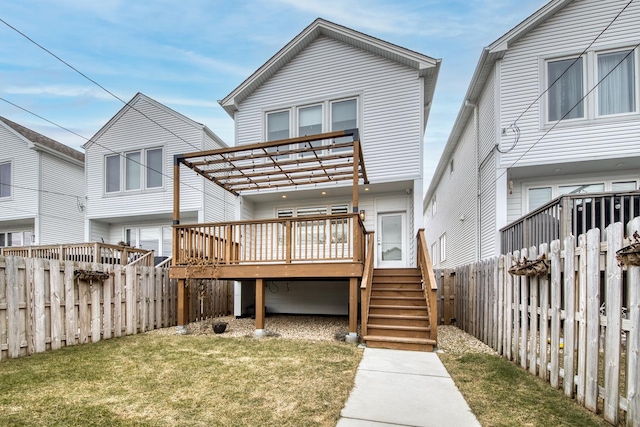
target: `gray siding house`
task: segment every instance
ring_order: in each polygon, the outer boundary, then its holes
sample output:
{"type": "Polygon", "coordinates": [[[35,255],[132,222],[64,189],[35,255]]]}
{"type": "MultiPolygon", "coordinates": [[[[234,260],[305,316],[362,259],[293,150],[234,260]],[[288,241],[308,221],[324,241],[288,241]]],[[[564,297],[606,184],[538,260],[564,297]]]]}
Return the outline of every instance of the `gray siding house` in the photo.
{"type": "MultiPolygon", "coordinates": [[[[241,145],[357,128],[360,136],[369,184],[360,186],[359,210],[367,230],[376,232],[376,267],[415,267],[417,230],[422,228],[423,160],[423,137],[441,61],[322,19],[317,19],[278,52],[220,102],[236,123],[235,145],[241,145]]],[[[238,219],[262,219],[352,212],[351,186],[342,182],[297,187],[292,190],[248,192],[239,197],[238,219]]],[[[269,281],[266,302],[268,312],[347,314],[349,291],[347,284],[327,279],[321,283],[309,283],[302,281],[269,281]]],[[[236,315],[254,300],[255,286],[251,283],[243,283],[236,286],[236,315]]]]}
{"type": "Polygon", "coordinates": [[[75,243],[83,241],[85,196],[84,177],[84,155],[80,152],[3,117],[0,117],[0,247],[11,246],[25,246],[34,244],[47,245],[52,244],[75,243]]]}
{"type": "Polygon", "coordinates": [[[427,238],[435,267],[446,268],[477,261],[500,253],[499,229],[555,198],[568,194],[637,190],[640,182],[640,49],[640,4],[606,0],[553,0],[497,40],[483,49],[474,74],[424,201],[423,207],[427,238]]]}
{"type": "MultiPolygon", "coordinates": [[[[138,93],[84,145],[86,152],[86,182],[88,195],[85,232],[86,240],[116,244],[123,242],[134,247],[154,250],[157,256],[170,256],[172,245],[171,231],[173,200],[173,158],[174,154],[227,147],[225,143],[204,125],[196,122],[143,94],[138,93]]],[[[215,222],[234,217],[235,199],[217,186],[194,175],[184,179],[181,191],[182,216],[186,222],[215,222]]]]}

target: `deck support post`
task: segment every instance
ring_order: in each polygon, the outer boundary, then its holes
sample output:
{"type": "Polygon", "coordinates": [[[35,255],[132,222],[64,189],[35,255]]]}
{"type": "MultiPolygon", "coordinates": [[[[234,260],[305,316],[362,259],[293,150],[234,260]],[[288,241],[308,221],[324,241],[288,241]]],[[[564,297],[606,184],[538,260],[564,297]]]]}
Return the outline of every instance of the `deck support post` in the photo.
{"type": "Polygon", "coordinates": [[[358,278],[350,278],[349,281],[349,332],[345,339],[347,343],[358,343],[357,326],[358,304],[358,278]]]}
{"type": "Polygon", "coordinates": [[[189,305],[188,290],[187,286],[186,279],[178,279],[178,292],[177,311],[178,317],[177,334],[186,334],[186,327],[189,322],[189,305]]]}
{"type": "Polygon", "coordinates": [[[260,337],[264,336],[265,314],[265,298],[264,279],[259,278],[256,279],[255,306],[255,311],[256,329],[254,333],[254,337],[260,337]]]}

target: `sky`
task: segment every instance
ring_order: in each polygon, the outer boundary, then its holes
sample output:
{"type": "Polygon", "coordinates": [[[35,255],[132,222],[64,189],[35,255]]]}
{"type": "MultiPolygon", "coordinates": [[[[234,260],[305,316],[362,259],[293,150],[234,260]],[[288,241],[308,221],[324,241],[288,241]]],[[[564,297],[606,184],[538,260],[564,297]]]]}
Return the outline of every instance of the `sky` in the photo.
{"type": "Polygon", "coordinates": [[[78,150],[110,119],[137,93],[141,92],[196,121],[204,124],[231,146],[234,142],[234,122],[216,101],[222,99],[314,20],[319,17],[426,55],[443,60],[425,135],[425,191],[428,186],[461,105],[483,47],[487,46],[545,4],[546,0],[163,0],[148,1],[136,0],[0,0],[0,44],[0,115],[78,150]]]}

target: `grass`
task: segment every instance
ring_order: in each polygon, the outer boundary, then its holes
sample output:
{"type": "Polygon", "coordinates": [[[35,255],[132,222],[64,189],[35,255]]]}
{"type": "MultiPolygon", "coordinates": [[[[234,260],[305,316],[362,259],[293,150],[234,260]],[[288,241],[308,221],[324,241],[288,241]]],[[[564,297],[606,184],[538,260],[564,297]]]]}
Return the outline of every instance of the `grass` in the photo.
{"type": "Polygon", "coordinates": [[[561,391],[553,389],[550,385],[510,362],[494,355],[469,353],[461,356],[440,353],[440,358],[468,403],[473,412],[483,427],[498,426],[611,426],[602,419],[563,395],[561,391]]]}
{"type": "Polygon", "coordinates": [[[330,342],[322,343],[297,340],[267,339],[258,340],[246,338],[230,339],[207,336],[171,336],[144,334],[100,342],[95,344],[73,347],[2,362],[0,368],[0,419],[3,426],[253,426],[334,426],[352,388],[356,370],[362,351],[351,345],[330,342]]]}

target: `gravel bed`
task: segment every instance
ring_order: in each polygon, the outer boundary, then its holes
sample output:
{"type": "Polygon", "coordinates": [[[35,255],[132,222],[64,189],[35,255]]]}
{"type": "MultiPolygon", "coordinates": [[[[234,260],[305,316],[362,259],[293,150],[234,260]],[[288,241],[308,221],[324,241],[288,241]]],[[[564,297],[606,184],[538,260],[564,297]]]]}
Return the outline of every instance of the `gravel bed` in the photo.
{"type": "MultiPolygon", "coordinates": [[[[270,337],[279,337],[289,339],[300,339],[318,341],[343,341],[348,333],[348,316],[321,316],[299,315],[270,315],[265,318],[265,336],[270,337]]],[[[240,337],[253,337],[255,329],[255,319],[247,318],[236,319],[235,316],[226,316],[192,323],[187,326],[187,334],[200,335],[214,335],[225,338],[240,337]],[[221,334],[214,334],[213,329],[213,322],[226,322],[227,326],[225,332],[221,334]]],[[[154,334],[171,335],[177,332],[177,327],[170,327],[148,332],[154,334]]]]}
{"type": "Polygon", "coordinates": [[[478,353],[498,355],[493,349],[485,344],[481,341],[464,331],[454,326],[438,326],[438,351],[441,352],[459,356],[470,353],[478,353]]]}
{"type": "MultiPolygon", "coordinates": [[[[265,320],[265,335],[269,337],[279,337],[289,339],[299,339],[317,341],[343,341],[348,332],[348,316],[276,315],[270,315],[265,320]]],[[[255,319],[245,318],[236,319],[233,315],[191,323],[187,327],[188,334],[197,335],[215,335],[222,338],[245,337],[252,337],[255,330],[255,319]],[[213,331],[213,322],[227,322],[227,327],[224,333],[216,335],[213,331]]],[[[442,326],[438,326],[438,351],[459,356],[469,353],[497,354],[493,349],[466,332],[454,326],[442,326]]],[[[176,326],[147,332],[151,334],[175,335],[177,331],[176,326]]]]}

